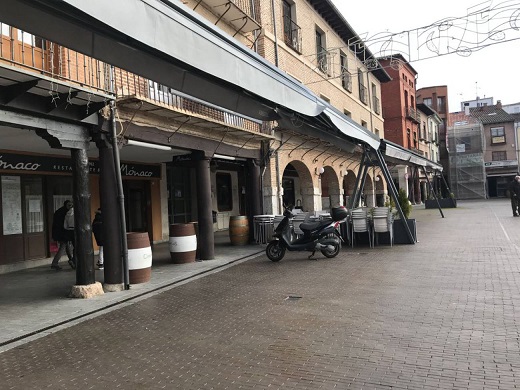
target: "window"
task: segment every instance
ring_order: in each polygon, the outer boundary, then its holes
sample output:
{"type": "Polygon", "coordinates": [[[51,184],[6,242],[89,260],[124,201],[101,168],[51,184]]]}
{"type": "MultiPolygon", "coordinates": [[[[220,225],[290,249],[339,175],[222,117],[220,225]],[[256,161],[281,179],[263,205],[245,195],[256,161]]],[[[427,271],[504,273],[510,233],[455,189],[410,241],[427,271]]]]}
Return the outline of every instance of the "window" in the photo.
{"type": "Polygon", "coordinates": [[[321,98],[327,102],[328,103],[330,103],[330,98],[325,95],[321,94],[320,93],[320,98],[321,98]]]}
{"type": "Polygon", "coordinates": [[[348,70],[348,59],[345,53],[341,52],[340,53],[340,66],[342,87],[347,90],[347,91],[352,92],[352,76],[348,70]]]}
{"type": "Polygon", "coordinates": [[[327,53],[325,45],[325,37],[323,32],[316,30],[316,52],[318,68],[323,72],[326,73],[328,72],[328,64],[327,53]]]}
{"type": "Polygon", "coordinates": [[[367,128],[367,122],[363,120],[361,122],[361,126],[367,128]]]}
{"type": "Polygon", "coordinates": [[[506,142],[505,132],[504,127],[493,127],[490,129],[491,133],[491,144],[502,144],[506,142]]]}
{"type": "Polygon", "coordinates": [[[437,111],[441,113],[442,113],[446,112],[446,108],[445,99],[446,101],[445,97],[438,97],[437,100],[437,111]]]}
{"type": "Polygon", "coordinates": [[[345,109],[344,112],[345,115],[351,118],[352,116],[351,112],[345,109]]]}
{"type": "Polygon", "coordinates": [[[364,84],[364,81],[363,74],[362,70],[358,68],[358,73],[359,93],[359,97],[361,101],[365,104],[369,103],[368,102],[367,93],[367,88],[364,84]]]}
{"type": "Polygon", "coordinates": [[[283,28],[284,38],[284,42],[289,46],[301,54],[301,29],[295,22],[295,14],[294,5],[289,2],[285,0],[282,3],[283,28]]]}
{"type": "Polygon", "coordinates": [[[0,27],[1,34],[6,36],[10,36],[10,26],[6,24],[2,23],[0,23],[0,27]]]}
{"type": "Polygon", "coordinates": [[[430,107],[432,107],[432,98],[424,98],[423,101],[424,104],[430,107]]]}
{"type": "Polygon", "coordinates": [[[232,211],[233,207],[232,184],[231,175],[228,173],[217,173],[216,176],[217,200],[218,211],[232,211]]]}
{"type": "Polygon", "coordinates": [[[507,156],[506,151],[493,151],[492,154],[492,161],[502,161],[507,160],[507,156]]]}
{"type": "Polygon", "coordinates": [[[377,95],[377,88],[375,84],[373,82],[371,85],[372,101],[372,103],[373,109],[376,114],[380,114],[380,103],[379,99],[377,95]]]}
{"type": "Polygon", "coordinates": [[[464,152],[472,151],[471,150],[471,137],[467,136],[469,137],[462,137],[460,138],[460,142],[463,146],[464,144],[464,152]]]}

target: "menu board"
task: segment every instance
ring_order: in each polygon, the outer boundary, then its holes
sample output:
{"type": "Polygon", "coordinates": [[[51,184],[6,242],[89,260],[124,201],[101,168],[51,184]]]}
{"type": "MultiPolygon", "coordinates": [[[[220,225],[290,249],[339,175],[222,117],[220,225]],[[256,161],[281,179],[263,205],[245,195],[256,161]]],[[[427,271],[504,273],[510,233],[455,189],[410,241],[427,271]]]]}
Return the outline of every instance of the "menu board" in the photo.
{"type": "Polygon", "coordinates": [[[3,234],[6,235],[22,234],[22,214],[21,193],[20,176],[1,176],[2,200],[3,226],[3,234]]]}

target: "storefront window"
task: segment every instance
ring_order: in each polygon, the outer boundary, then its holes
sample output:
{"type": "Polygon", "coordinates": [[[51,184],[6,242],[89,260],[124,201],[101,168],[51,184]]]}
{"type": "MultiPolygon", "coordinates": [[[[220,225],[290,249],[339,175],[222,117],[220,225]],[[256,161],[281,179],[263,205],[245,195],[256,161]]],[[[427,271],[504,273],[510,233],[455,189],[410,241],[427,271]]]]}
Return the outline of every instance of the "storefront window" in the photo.
{"type": "Polygon", "coordinates": [[[21,188],[21,181],[19,176],[2,176],[1,180],[2,194],[2,205],[3,227],[3,235],[11,235],[22,234],[22,223],[21,188]]]}
{"type": "Polygon", "coordinates": [[[26,229],[26,233],[35,233],[44,231],[43,195],[42,192],[42,179],[36,177],[34,178],[27,178],[24,180],[25,200],[26,229]]]}
{"type": "Polygon", "coordinates": [[[231,175],[228,173],[217,173],[216,176],[217,198],[218,211],[232,211],[233,207],[232,186],[231,175]]]}

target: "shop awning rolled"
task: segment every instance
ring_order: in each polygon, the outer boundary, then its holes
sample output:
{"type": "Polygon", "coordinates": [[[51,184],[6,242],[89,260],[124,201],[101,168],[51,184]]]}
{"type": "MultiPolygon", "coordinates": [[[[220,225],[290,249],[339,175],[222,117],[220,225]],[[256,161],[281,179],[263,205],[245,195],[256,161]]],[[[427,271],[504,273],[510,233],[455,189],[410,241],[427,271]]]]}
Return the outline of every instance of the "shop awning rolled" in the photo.
{"type": "Polygon", "coordinates": [[[186,94],[243,115],[262,120],[278,119],[277,109],[282,108],[289,112],[311,118],[321,118],[325,132],[338,130],[350,140],[367,144],[377,150],[380,141],[377,137],[318,97],[301,83],[280,70],[250,49],[228,35],[180,2],[167,0],[113,0],[109,1],[91,0],[4,0],[2,4],[1,21],[127,71],[142,76],[186,94]]]}

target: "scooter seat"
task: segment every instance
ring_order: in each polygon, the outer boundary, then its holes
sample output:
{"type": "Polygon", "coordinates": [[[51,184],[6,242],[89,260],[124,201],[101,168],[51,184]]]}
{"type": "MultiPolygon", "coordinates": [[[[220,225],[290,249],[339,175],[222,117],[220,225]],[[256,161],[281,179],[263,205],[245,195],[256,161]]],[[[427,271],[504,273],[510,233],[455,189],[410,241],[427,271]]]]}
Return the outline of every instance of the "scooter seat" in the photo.
{"type": "Polygon", "coordinates": [[[319,221],[315,222],[305,222],[300,224],[300,226],[299,226],[302,231],[309,231],[309,232],[319,227],[322,223],[319,221]]]}

